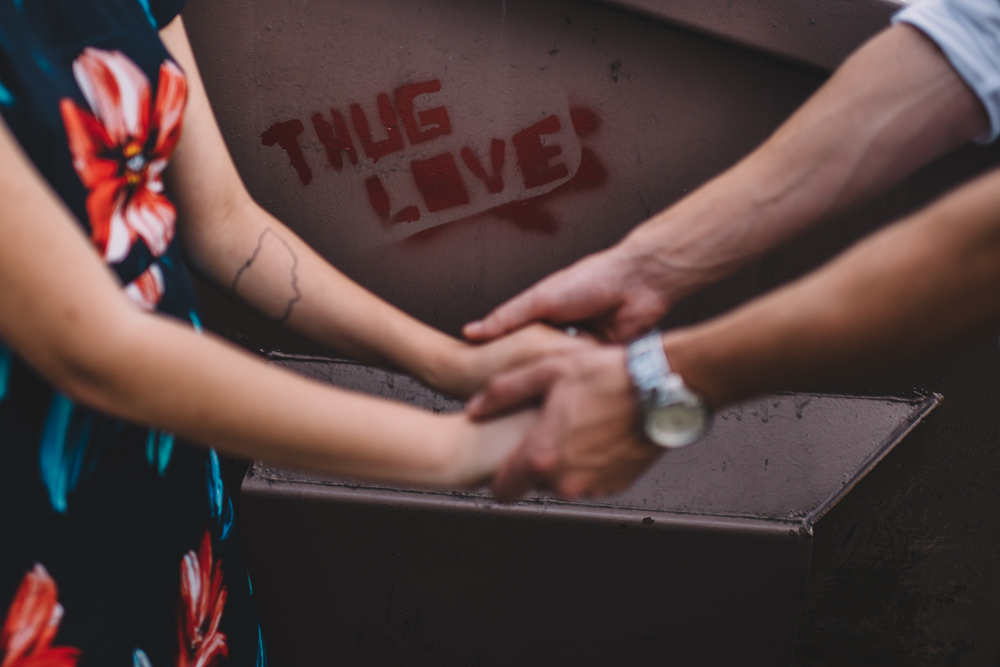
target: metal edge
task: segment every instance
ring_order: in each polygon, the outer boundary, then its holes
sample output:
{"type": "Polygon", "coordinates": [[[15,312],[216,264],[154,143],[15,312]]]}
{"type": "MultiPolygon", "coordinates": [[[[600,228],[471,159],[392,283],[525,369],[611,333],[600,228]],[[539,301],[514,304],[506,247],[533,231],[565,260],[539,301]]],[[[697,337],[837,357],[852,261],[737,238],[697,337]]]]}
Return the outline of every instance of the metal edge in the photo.
{"type": "Polygon", "coordinates": [[[811,534],[814,525],[834,506],[848,493],[900,442],[916,428],[934,409],[938,407],[943,399],[943,395],[936,393],[931,393],[915,404],[915,408],[908,421],[900,425],[882,444],[878,449],[869,456],[845,482],[842,486],[836,489],[804,518],[804,524],[811,534]]]}
{"type": "MultiPolygon", "coordinates": [[[[539,509],[558,511],[560,519],[574,516],[591,520],[596,516],[605,515],[612,521],[633,520],[636,514],[677,518],[685,517],[689,520],[696,517],[727,522],[769,523],[813,534],[813,526],[886,456],[900,442],[916,428],[944,399],[940,394],[932,393],[911,398],[895,396],[857,396],[842,394],[823,394],[829,397],[900,402],[914,405],[909,418],[895,429],[861,464],[846,480],[810,511],[785,518],[743,515],[715,514],[628,508],[620,508],[611,503],[589,500],[583,503],[546,496],[529,497],[511,505],[498,504],[491,496],[476,494],[474,490],[442,490],[434,488],[402,487],[342,478],[327,480],[285,468],[271,466],[259,460],[253,461],[242,484],[243,493],[259,488],[273,490],[279,486],[300,490],[307,488],[328,497],[334,496],[346,499],[377,499],[378,504],[415,504],[439,507],[444,503],[457,510],[501,509],[514,515],[537,517],[539,509]],[[388,493],[396,500],[390,502],[386,500],[388,493]]],[[[314,361],[340,361],[315,357],[314,361]]],[[[299,355],[290,355],[301,361],[306,358],[299,355]]]]}
{"type": "Polygon", "coordinates": [[[584,506],[557,501],[502,504],[488,497],[474,498],[467,495],[452,495],[430,490],[423,492],[408,490],[404,493],[392,489],[358,486],[330,486],[315,482],[272,480],[262,476],[248,476],[244,481],[242,491],[244,496],[264,493],[270,496],[305,500],[342,501],[350,504],[440,511],[444,509],[455,514],[472,515],[489,512],[492,518],[541,521],[557,520],[561,523],[588,523],[633,524],[638,522],[652,530],[679,527],[702,530],[737,530],[765,535],[779,534],[800,536],[811,535],[811,529],[799,518],[786,520],[770,518],[739,517],[650,510],[641,511],[603,506],[584,506]]]}
{"type": "Polygon", "coordinates": [[[878,31],[888,26],[891,15],[905,4],[905,0],[855,0],[833,3],[822,0],[771,0],[765,3],[734,3],[730,0],[600,0],[608,4],[692,29],[729,41],[748,46],[807,65],[832,71],[855,49],[878,31]]]}

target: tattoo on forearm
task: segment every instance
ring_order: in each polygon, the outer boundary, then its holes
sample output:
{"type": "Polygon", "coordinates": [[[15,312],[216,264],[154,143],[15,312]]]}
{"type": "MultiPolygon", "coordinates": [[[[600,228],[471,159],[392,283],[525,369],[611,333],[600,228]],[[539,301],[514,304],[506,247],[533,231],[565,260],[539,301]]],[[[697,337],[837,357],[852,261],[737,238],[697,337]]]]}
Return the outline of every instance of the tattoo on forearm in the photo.
{"type": "Polygon", "coordinates": [[[298,259],[290,246],[270,229],[266,229],[258,237],[256,247],[251,255],[236,272],[230,288],[231,292],[253,303],[264,313],[280,323],[288,320],[296,303],[302,298],[298,288],[298,259]],[[288,274],[287,282],[276,278],[283,274],[288,274]]]}

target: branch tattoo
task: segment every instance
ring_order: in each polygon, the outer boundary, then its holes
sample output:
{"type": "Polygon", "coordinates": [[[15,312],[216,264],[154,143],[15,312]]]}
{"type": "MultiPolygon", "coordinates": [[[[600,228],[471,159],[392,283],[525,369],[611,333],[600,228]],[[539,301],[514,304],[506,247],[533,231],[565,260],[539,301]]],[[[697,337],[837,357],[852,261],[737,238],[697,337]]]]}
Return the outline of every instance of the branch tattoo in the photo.
{"type": "Polygon", "coordinates": [[[270,229],[266,229],[259,236],[253,253],[237,271],[230,288],[233,294],[243,297],[254,295],[254,303],[267,315],[281,324],[288,320],[296,303],[302,298],[298,288],[298,259],[290,246],[270,229]],[[275,280],[275,277],[284,274],[288,276],[287,281],[275,280]]]}

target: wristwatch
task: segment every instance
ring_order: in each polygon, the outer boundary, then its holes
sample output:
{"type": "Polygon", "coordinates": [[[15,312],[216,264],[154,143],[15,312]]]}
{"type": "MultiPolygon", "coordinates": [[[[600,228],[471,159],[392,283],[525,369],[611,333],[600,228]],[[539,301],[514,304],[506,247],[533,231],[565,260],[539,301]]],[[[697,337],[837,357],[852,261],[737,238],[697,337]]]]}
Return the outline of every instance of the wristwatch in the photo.
{"type": "Polygon", "coordinates": [[[677,448],[693,443],[706,433],[711,423],[711,410],[705,402],[685,384],[681,376],[670,369],[663,347],[660,329],[655,329],[629,343],[627,354],[627,369],[639,399],[643,430],[649,440],[663,448],[677,448]]]}

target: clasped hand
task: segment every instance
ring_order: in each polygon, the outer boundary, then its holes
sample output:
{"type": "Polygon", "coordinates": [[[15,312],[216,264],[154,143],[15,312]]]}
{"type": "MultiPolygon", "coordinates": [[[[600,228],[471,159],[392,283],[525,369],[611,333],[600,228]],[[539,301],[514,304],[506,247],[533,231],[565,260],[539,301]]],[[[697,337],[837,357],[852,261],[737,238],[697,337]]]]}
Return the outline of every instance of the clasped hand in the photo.
{"type": "Polygon", "coordinates": [[[614,250],[589,257],[549,277],[465,329],[466,336],[475,340],[492,340],[491,346],[525,334],[518,328],[531,321],[590,322],[599,333],[612,342],[601,342],[589,335],[580,336],[578,345],[560,347],[498,370],[468,402],[465,410],[472,419],[483,420],[526,405],[540,406],[540,413],[494,478],[491,491],[503,502],[512,502],[531,489],[550,491],[564,498],[603,496],[623,490],[653,463],[663,450],[648,443],[637,431],[637,403],[626,369],[626,352],[622,342],[652,326],[668,308],[651,290],[626,285],[621,261],[614,250]]]}

